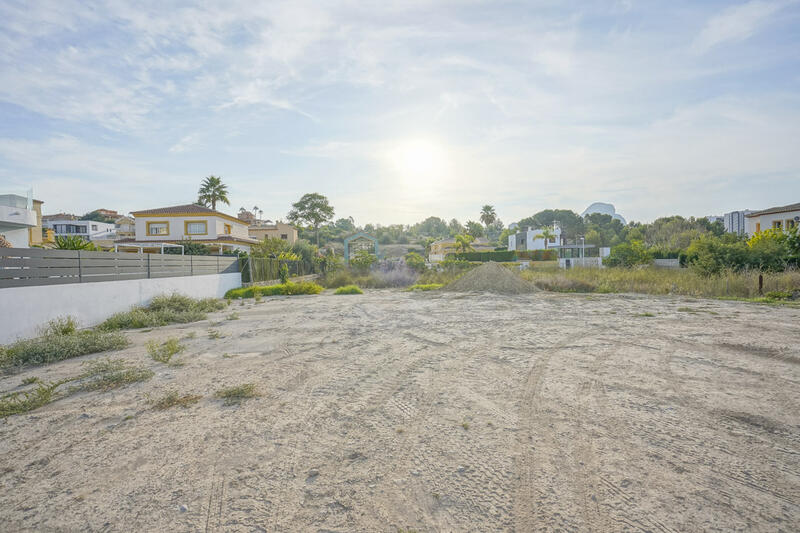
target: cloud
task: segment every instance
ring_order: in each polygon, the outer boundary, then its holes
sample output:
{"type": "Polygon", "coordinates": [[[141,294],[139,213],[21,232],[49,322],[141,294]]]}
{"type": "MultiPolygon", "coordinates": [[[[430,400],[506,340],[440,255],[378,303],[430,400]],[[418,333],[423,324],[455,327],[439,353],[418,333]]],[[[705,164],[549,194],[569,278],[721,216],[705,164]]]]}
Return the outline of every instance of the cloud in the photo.
{"type": "Polygon", "coordinates": [[[711,18],[695,39],[692,47],[696,52],[703,53],[718,45],[728,42],[738,42],[749,38],[764,26],[779,10],[788,5],[787,1],[768,1],[754,0],[746,3],[728,8],[721,13],[711,18]]]}

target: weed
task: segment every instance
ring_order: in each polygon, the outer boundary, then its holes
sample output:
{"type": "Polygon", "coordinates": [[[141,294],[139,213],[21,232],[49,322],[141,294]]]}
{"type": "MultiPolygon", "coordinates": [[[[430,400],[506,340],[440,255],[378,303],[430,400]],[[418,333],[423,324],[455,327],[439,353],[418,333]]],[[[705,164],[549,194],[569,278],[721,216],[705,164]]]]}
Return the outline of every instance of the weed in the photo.
{"type": "Polygon", "coordinates": [[[211,298],[203,299],[195,299],[177,294],[169,296],[159,296],[154,298],[148,306],[139,306],[132,308],[130,311],[114,314],[97,327],[102,330],[137,329],[162,326],[174,323],[188,323],[202,320],[206,318],[206,313],[223,309],[226,305],[222,301],[211,298]]]}
{"type": "Polygon", "coordinates": [[[147,341],[146,346],[149,356],[154,360],[162,363],[169,364],[173,356],[185,350],[185,347],[179,343],[178,339],[171,338],[161,344],[160,344],[155,341],[147,341]]]}
{"type": "Polygon", "coordinates": [[[682,312],[697,313],[697,310],[693,308],[689,307],[678,307],[677,310],[678,312],[682,312]]]}
{"type": "Polygon", "coordinates": [[[227,353],[223,353],[222,356],[224,358],[231,358],[235,357],[236,354],[232,354],[225,352],[227,353]]]}
{"type": "Polygon", "coordinates": [[[770,291],[765,294],[765,298],[775,300],[787,300],[793,297],[793,291],[786,291],[776,290],[774,291],[770,291]]]}
{"type": "Polygon", "coordinates": [[[226,316],[226,319],[229,320],[236,320],[240,319],[240,317],[238,313],[234,312],[226,316]]]}
{"type": "Polygon", "coordinates": [[[148,369],[135,366],[121,359],[115,359],[105,358],[84,363],[86,370],[76,378],[80,382],[71,391],[92,391],[96,390],[105,391],[117,388],[125,385],[150,379],[155,374],[148,369]]]}
{"type": "Polygon", "coordinates": [[[224,335],[218,330],[213,329],[209,329],[208,332],[208,338],[211,339],[219,339],[224,337],[224,335]]]}
{"type": "Polygon", "coordinates": [[[28,385],[33,384],[39,382],[39,378],[34,376],[29,376],[31,377],[24,378],[22,381],[22,385],[28,385]]]}
{"type": "Polygon", "coordinates": [[[642,312],[644,313],[640,313],[636,314],[636,316],[645,317],[655,317],[656,315],[652,313],[648,312],[642,312]]]}
{"type": "Polygon", "coordinates": [[[397,428],[396,431],[399,434],[403,434],[405,430],[402,428],[397,428]]]}
{"type": "Polygon", "coordinates": [[[336,289],[334,294],[339,295],[346,295],[363,294],[363,292],[358,286],[354,285],[346,285],[336,289]]]}
{"type": "Polygon", "coordinates": [[[162,397],[156,400],[150,402],[154,409],[163,410],[176,406],[186,408],[196,403],[202,399],[201,395],[186,394],[182,395],[177,391],[171,390],[162,397]]]}
{"type": "Polygon", "coordinates": [[[254,299],[255,303],[262,303],[263,300],[260,293],[256,292],[254,295],[254,299]]]}
{"type": "Polygon", "coordinates": [[[44,328],[45,335],[32,339],[21,340],[0,349],[0,367],[46,364],[65,359],[105,351],[122,349],[129,344],[128,340],[122,333],[89,330],[77,331],[65,326],[61,323],[44,328]],[[68,331],[62,335],[59,331],[68,331]]]}
{"type": "Polygon", "coordinates": [[[223,399],[225,405],[236,405],[249,398],[253,398],[259,396],[255,384],[251,383],[223,388],[217,391],[215,395],[218,398],[223,399]]]}
{"type": "Polygon", "coordinates": [[[469,423],[465,421],[466,422],[462,422],[461,426],[464,430],[468,430],[470,428],[470,424],[469,423]]]}
{"type": "Polygon", "coordinates": [[[36,409],[53,401],[56,388],[64,382],[54,382],[49,384],[41,383],[33,390],[17,392],[0,397],[0,418],[4,418],[11,415],[25,413],[36,409]]]}

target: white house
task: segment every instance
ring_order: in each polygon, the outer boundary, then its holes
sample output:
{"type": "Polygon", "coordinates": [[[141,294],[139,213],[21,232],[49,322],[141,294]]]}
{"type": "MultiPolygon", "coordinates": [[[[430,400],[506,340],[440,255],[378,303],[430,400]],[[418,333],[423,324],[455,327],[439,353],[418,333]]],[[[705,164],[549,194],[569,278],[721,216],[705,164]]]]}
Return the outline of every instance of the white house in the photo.
{"type": "Polygon", "coordinates": [[[74,220],[66,219],[47,219],[43,224],[45,228],[53,230],[54,236],[77,236],[87,241],[108,240],[114,239],[116,235],[116,227],[114,223],[107,223],[89,220],[74,220]]]}
{"type": "Polygon", "coordinates": [[[561,230],[560,226],[556,224],[552,231],[553,236],[549,239],[546,247],[545,240],[541,235],[542,229],[534,229],[529,227],[512,235],[508,235],[508,250],[513,251],[542,250],[547,248],[552,244],[556,245],[561,243],[561,230]]]}
{"type": "Polygon", "coordinates": [[[139,249],[145,251],[154,251],[160,248],[162,244],[178,244],[187,240],[196,241],[209,246],[216,252],[243,250],[249,252],[251,246],[259,241],[248,236],[248,223],[229,215],[202,206],[191,204],[151,209],[133,212],[135,223],[135,237],[116,241],[121,251],[125,249],[139,249]]]}
{"type": "Polygon", "coordinates": [[[794,227],[800,226],[800,203],[796,203],[789,205],[771,208],[763,210],[750,212],[745,215],[745,223],[747,235],[752,235],[756,233],[767,229],[776,228],[785,230],[794,227]]]}
{"type": "Polygon", "coordinates": [[[42,202],[32,198],[32,192],[27,197],[14,194],[6,194],[0,195],[0,235],[5,243],[15,248],[27,248],[33,244],[40,244],[42,240],[41,235],[41,208],[42,202]]]}

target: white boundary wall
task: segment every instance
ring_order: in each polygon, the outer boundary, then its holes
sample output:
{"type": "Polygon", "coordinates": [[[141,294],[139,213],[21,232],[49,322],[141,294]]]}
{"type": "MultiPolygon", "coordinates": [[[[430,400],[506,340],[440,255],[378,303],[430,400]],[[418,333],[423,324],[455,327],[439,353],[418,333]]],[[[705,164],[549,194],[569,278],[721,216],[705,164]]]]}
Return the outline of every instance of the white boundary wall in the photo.
{"type": "Polygon", "coordinates": [[[71,284],[6,288],[0,289],[0,344],[6,344],[18,339],[36,336],[39,327],[50,320],[62,316],[73,316],[82,328],[96,325],[115,313],[128,310],[133,306],[147,304],[154,296],[177,293],[197,298],[221,298],[229,289],[241,287],[241,273],[231,273],[177,277],[71,284]]]}

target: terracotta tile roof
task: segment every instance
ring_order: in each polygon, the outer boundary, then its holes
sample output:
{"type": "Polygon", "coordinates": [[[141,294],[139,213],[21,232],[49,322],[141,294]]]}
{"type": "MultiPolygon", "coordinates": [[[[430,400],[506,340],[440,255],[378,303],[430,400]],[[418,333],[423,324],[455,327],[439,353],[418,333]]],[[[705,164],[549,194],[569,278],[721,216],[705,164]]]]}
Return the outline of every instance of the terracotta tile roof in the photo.
{"type": "Polygon", "coordinates": [[[784,206],[776,207],[772,207],[764,210],[756,211],[748,213],[744,216],[748,217],[752,217],[770,214],[785,212],[796,211],[800,211],[800,203],[795,203],[784,206]]]}
{"type": "Polygon", "coordinates": [[[135,215],[175,214],[192,213],[190,214],[198,213],[217,214],[231,216],[206,207],[194,204],[186,204],[182,205],[174,206],[142,210],[131,212],[135,215]]]}

